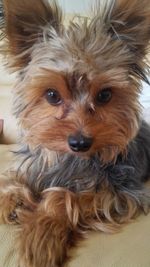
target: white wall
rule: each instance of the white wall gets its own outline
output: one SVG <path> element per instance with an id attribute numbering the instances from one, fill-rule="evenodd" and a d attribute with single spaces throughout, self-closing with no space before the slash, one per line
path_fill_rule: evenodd
<path id="1" fill-rule="evenodd" d="M 69 13 L 74 13 L 72 12 L 79 13 L 85 13 L 88 8 L 88 6 L 93 2 L 90 0 L 59 0 L 59 2 L 65 11 Z"/>

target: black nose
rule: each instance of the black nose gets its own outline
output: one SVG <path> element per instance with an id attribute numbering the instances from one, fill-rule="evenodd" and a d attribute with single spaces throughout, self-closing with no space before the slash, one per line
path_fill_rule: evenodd
<path id="1" fill-rule="evenodd" d="M 93 139 L 89 137 L 86 137 L 82 135 L 78 135 L 74 136 L 69 136 L 68 141 L 68 143 L 72 151 L 77 152 L 85 152 L 89 150 L 92 145 L 93 141 Z"/>

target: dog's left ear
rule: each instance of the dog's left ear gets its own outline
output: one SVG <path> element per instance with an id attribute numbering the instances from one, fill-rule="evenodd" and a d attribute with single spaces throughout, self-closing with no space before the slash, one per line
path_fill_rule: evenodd
<path id="1" fill-rule="evenodd" d="M 142 79 L 147 82 L 148 82 L 147 78 L 145 74 L 145 70 L 146 66 L 144 60 L 149 51 L 150 46 L 149 41 L 150 43 L 150 0 L 115 0 L 112 12 L 112 17 L 111 19 L 112 27 L 111 29 L 113 37 L 120 38 L 124 44 L 128 47 L 130 55 L 134 55 L 130 58 L 133 58 L 133 63 L 131 60 L 131 72 L 137 77 Z"/>
<path id="2" fill-rule="evenodd" d="M 149 52 L 150 44 L 150 0 L 105 0 L 100 2 L 100 7 L 103 25 L 105 31 L 111 36 L 112 42 L 112 46 L 115 45 L 115 41 L 120 41 L 120 50 L 126 49 L 127 53 L 127 57 L 131 60 L 127 62 L 130 64 L 132 75 L 142 78 L 147 81 L 145 74 L 144 75 L 146 65 L 144 63 L 144 59 L 148 52 Z"/>
<path id="3" fill-rule="evenodd" d="M 62 13 L 60 8 L 55 0 L 51 0 L 51 2 L 48 0 L 3 0 L 2 8 L 4 16 L 4 20 L 2 22 L 2 10 L 1 13 L 1 27 L 5 37 L 6 37 L 8 42 L 7 53 L 12 56 L 13 62 L 13 66 L 16 68 L 21 68 L 25 66 L 30 60 L 31 50 L 34 44 L 40 42 L 43 38 L 43 34 L 45 27 L 58 33 L 60 29 L 60 27 L 62 20 Z"/>
<path id="4" fill-rule="evenodd" d="M 148 0 L 116 0 L 113 7 L 112 12 L 111 18 L 112 30 L 115 29 L 113 33 L 118 35 L 118 38 L 122 39 L 130 48 L 134 52 L 138 51 L 141 55 L 146 55 L 144 54 L 148 52 L 144 49 L 146 49 L 150 40 L 150 1 Z"/>

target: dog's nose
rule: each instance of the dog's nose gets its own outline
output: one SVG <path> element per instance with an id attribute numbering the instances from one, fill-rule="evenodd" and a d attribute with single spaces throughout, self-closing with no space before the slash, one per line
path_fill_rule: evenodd
<path id="1" fill-rule="evenodd" d="M 69 136 L 68 141 L 68 143 L 72 151 L 77 152 L 85 152 L 89 150 L 92 145 L 93 141 L 93 139 L 89 137 L 86 137 L 82 135 L 78 135 L 74 136 Z"/>

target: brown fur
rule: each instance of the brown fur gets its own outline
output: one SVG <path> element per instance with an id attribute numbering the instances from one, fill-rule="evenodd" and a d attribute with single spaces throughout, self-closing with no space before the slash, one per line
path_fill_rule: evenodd
<path id="1" fill-rule="evenodd" d="M 68 136 L 80 133 L 94 139 L 93 144 L 87 153 L 77 153 L 79 157 L 89 158 L 97 152 L 100 156 L 103 164 L 115 162 L 119 154 L 126 156 L 126 150 L 129 143 L 138 133 L 140 118 L 140 105 L 138 99 L 141 87 L 141 79 L 146 80 L 146 72 L 148 68 L 145 58 L 149 48 L 150 32 L 150 5 L 149 0 L 116 0 L 101 1 L 101 4 L 96 5 L 90 18 L 79 18 L 69 22 L 68 27 L 63 26 L 62 13 L 55 0 L 50 4 L 45 0 L 3 0 L 5 19 L 5 28 L 3 32 L 6 38 L 5 49 L 2 51 L 10 57 L 9 64 L 13 69 L 18 71 L 18 77 L 14 92 L 14 104 L 15 112 L 23 132 L 21 141 L 29 147 L 31 154 L 41 148 L 43 165 L 53 166 L 54 159 L 65 153 L 73 153 L 68 144 Z M 147 212 L 149 203 L 141 203 L 130 194 L 115 190 L 109 183 L 107 179 L 103 179 L 99 190 L 95 192 L 94 190 L 74 193 L 64 188 L 48 188 L 42 192 L 38 192 L 38 176 L 37 180 L 37 192 L 31 192 L 27 182 L 26 171 L 22 170 L 22 174 L 16 179 L 0 180 L 0 223 L 19 224 L 18 244 L 19 254 L 19 267 L 61 267 L 70 256 L 70 248 L 76 245 L 77 241 L 84 237 L 89 230 L 98 230 L 109 233 L 117 232 L 123 225 L 129 222 L 142 211 Z M 57 90 L 63 102 L 58 106 L 50 105 L 46 99 L 45 94 L 49 88 Z M 95 100 L 97 93 L 106 88 L 111 88 L 112 98 L 107 104 L 97 105 Z"/>
<path id="2" fill-rule="evenodd" d="M 101 157 L 105 162 L 111 161 L 116 156 L 116 151 L 124 152 L 129 140 L 134 137 L 137 131 L 138 123 L 138 115 L 139 107 L 136 100 L 138 95 L 138 93 L 134 85 L 130 85 L 130 84 L 123 75 L 120 70 L 106 72 L 105 74 L 97 75 L 92 81 L 88 80 L 86 87 L 89 95 L 80 101 L 78 99 L 72 102 L 72 95 L 67 85 L 67 81 L 64 75 L 49 71 L 43 70 L 38 78 L 37 76 L 31 82 L 30 80 L 24 85 L 23 92 L 23 97 L 25 104 L 30 103 L 25 110 L 21 112 L 20 118 L 23 128 L 27 130 L 25 138 L 26 143 L 32 144 L 32 147 L 36 147 L 40 144 L 47 149 L 58 151 L 67 152 L 69 148 L 66 142 L 69 135 L 78 132 L 82 131 L 85 135 L 94 137 L 94 145 L 88 153 L 92 154 L 97 151 L 101 151 Z M 104 105 L 98 107 L 95 105 L 94 110 L 91 115 L 87 112 L 87 108 L 93 100 L 101 88 L 108 87 L 111 85 L 113 95 L 112 100 L 106 106 Z M 63 104 L 59 106 L 50 106 L 44 97 L 45 92 L 45 88 L 54 88 L 58 90 L 63 100 Z M 27 86 L 29 90 L 24 90 Z M 55 140 L 55 135 L 58 138 Z M 118 115 L 118 110 L 120 111 Z"/>
<path id="3" fill-rule="evenodd" d="M 61 22 L 62 15 L 54 1 L 53 2 L 54 4 L 50 6 L 48 3 L 40 1 L 36 1 L 36 5 L 34 0 L 28 1 L 24 0 L 20 2 L 19 0 L 6 0 L 3 1 L 5 14 L 6 24 L 6 33 L 9 37 L 11 41 L 8 44 L 8 49 L 9 53 L 13 55 L 17 55 L 22 54 L 22 57 L 17 59 L 17 64 L 14 63 L 16 67 L 20 67 L 24 66 L 29 62 L 30 58 L 31 48 L 37 40 L 37 38 L 42 39 L 42 28 L 50 22 L 58 29 Z M 27 52 L 24 54 L 25 50 Z M 11 14 L 10 12 L 11 9 Z M 19 18 L 18 16 L 19 13 Z M 19 24 L 18 22 L 19 19 Z"/>
<path id="4" fill-rule="evenodd" d="M 14 182 L 8 182 L 4 181 L 1 187 L 0 195 L 1 217 L 3 223 L 16 224 L 20 224 L 20 233 L 18 236 L 18 248 L 20 252 L 20 259 L 19 266 L 24 267 L 39 267 L 42 265 L 45 267 L 56 267 L 61 266 L 66 260 L 70 258 L 70 248 L 75 245 L 77 241 L 84 237 L 85 233 L 89 230 L 100 231 L 108 233 L 115 233 L 126 223 L 127 223 L 139 213 L 140 209 L 135 200 L 123 193 L 117 194 L 111 190 L 108 183 L 104 182 L 101 189 L 97 194 L 93 193 L 82 193 L 77 195 L 61 188 L 54 188 L 45 190 L 41 196 L 41 200 L 38 204 L 30 192 L 25 186 L 16 183 L 16 188 Z"/>

